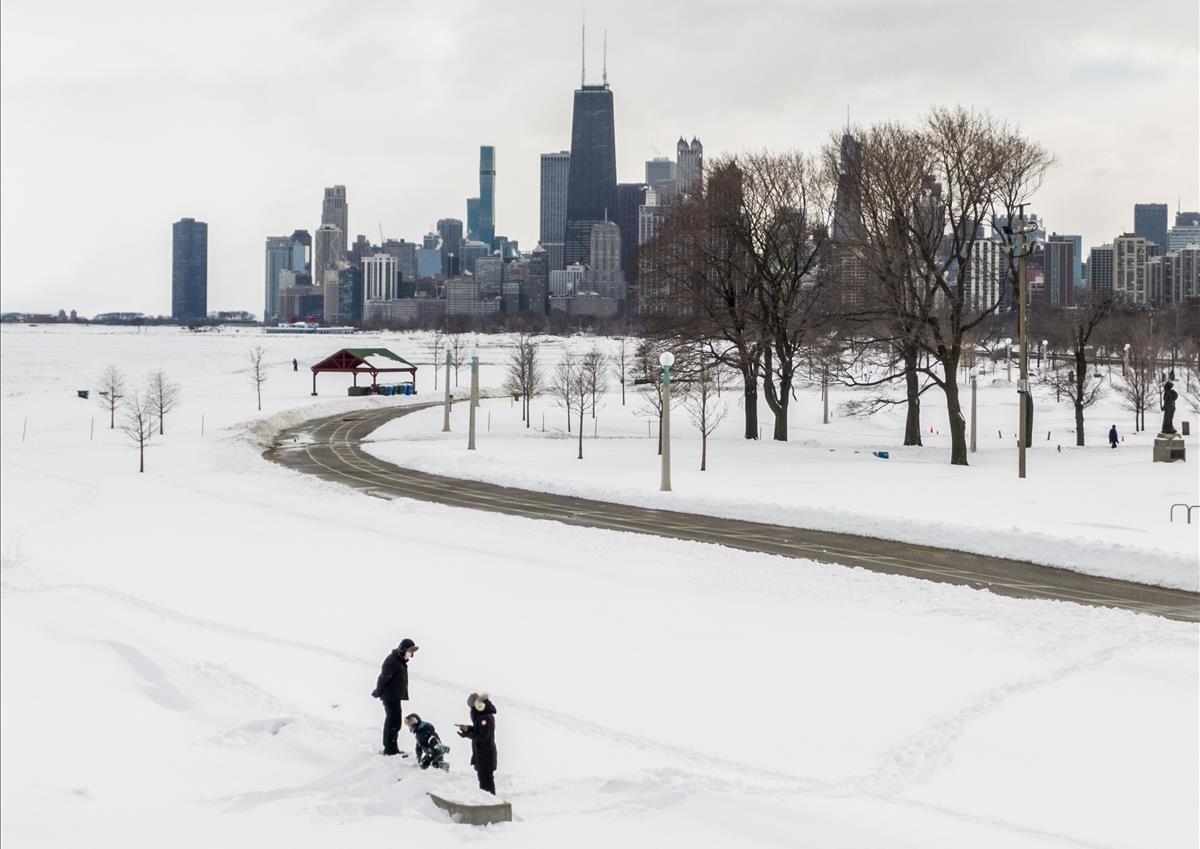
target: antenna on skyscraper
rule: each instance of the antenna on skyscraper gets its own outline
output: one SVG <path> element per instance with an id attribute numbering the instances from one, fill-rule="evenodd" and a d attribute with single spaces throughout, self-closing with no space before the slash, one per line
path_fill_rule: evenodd
<path id="1" fill-rule="evenodd" d="M 581 87 L 586 85 L 586 13 L 584 12 L 582 16 L 581 39 Z"/>
<path id="2" fill-rule="evenodd" d="M 604 29 L 603 40 L 602 65 L 602 82 L 607 87 L 606 53 L 607 55 L 607 31 Z"/>

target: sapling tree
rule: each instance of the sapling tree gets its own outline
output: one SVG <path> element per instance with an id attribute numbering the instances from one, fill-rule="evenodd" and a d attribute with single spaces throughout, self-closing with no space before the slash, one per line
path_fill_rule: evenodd
<path id="1" fill-rule="evenodd" d="M 154 410 L 159 435 L 165 434 L 164 423 L 166 415 L 177 407 L 181 402 L 180 388 L 178 384 L 172 383 L 168 378 L 165 371 L 160 370 L 151 374 L 147 382 L 146 394 Z"/>
<path id="2" fill-rule="evenodd" d="M 690 391 L 683 402 L 693 424 L 701 434 L 702 446 L 700 470 L 707 471 L 707 440 L 725 418 L 728 412 L 727 403 L 719 396 L 724 380 L 723 368 L 719 362 L 703 363 L 695 373 Z"/>
<path id="3" fill-rule="evenodd" d="M 250 367 L 249 374 L 256 391 L 258 410 L 261 411 L 261 387 L 268 379 L 264 362 L 266 351 L 260 344 L 249 350 Z"/>
<path id="4" fill-rule="evenodd" d="M 127 397 L 123 406 L 122 422 L 120 428 L 139 450 L 139 473 L 144 472 L 144 457 L 145 447 L 153 435 L 155 426 L 156 407 L 148 391 L 135 391 Z"/>
<path id="5" fill-rule="evenodd" d="M 98 396 L 97 401 L 101 407 L 110 413 L 110 429 L 116 429 L 116 412 L 126 395 L 126 389 L 124 376 L 113 364 L 105 369 L 100 379 L 100 386 L 97 392 Z"/>

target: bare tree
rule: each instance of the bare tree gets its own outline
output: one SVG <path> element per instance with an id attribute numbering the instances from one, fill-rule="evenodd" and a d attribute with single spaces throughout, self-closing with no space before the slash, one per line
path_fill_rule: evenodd
<path id="1" fill-rule="evenodd" d="M 1136 332 L 1131 340 L 1128 361 L 1123 380 L 1116 384 L 1118 394 L 1123 400 L 1125 408 L 1135 413 L 1135 431 L 1145 431 L 1145 413 L 1157 396 L 1159 384 L 1158 365 L 1160 352 L 1157 339 L 1149 332 L 1148 328 L 1141 328 L 1141 332 Z"/>
<path id="2" fill-rule="evenodd" d="M 570 349 L 564 346 L 562 355 L 555 369 L 550 386 L 550 390 L 557 404 L 566 411 L 568 427 L 566 431 L 571 432 L 572 424 L 572 413 L 575 408 L 575 388 L 578 381 L 579 368 Z"/>
<path id="3" fill-rule="evenodd" d="M 878 280 L 881 305 L 895 317 L 893 338 L 903 346 L 913 344 L 923 359 L 915 368 L 943 391 L 948 409 L 952 464 L 967 465 L 966 421 L 962 411 L 957 373 L 964 354 L 964 343 L 974 346 L 974 335 L 1001 303 L 1003 290 L 971 275 L 972 260 L 994 220 L 1008 221 L 1005 232 L 1010 244 L 1019 226 L 1017 211 L 1037 189 L 1053 159 L 1044 149 L 994 117 L 967 110 L 934 108 L 918 126 L 880 123 L 863 134 L 853 186 L 862 217 L 863 238 L 860 249 Z M 905 373 L 910 376 L 913 366 L 906 354 Z M 1008 279 L 1013 279 L 1011 258 Z"/>
<path id="4" fill-rule="evenodd" d="M 264 362 L 266 351 L 261 345 L 257 345 L 249 350 L 250 367 L 249 374 L 256 391 L 258 410 L 261 411 L 261 387 L 267 380 L 266 367 Z"/>
<path id="5" fill-rule="evenodd" d="M 451 355 L 451 363 L 454 369 L 455 383 L 456 389 L 459 381 L 459 371 L 462 365 L 466 363 L 467 342 L 463 334 L 455 333 L 450 335 L 446 343 L 448 349 Z"/>
<path id="6" fill-rule="evenodd" d="M 149 393 L 135 390 L 124 402 L 121 429 L 137 447 L 139 452 L 139 473 L 144 472 L 144 450 L 154 432 L 156 411 L 156 407 Z"/>
<path id="7" fill-rule="evenodd" d="M 707 471 L 707 440 L 728 414 L 728 407 L 719 395 L 724 379 L 723 368 L 720 362 L 702 363 L 693 380 L 692 390 L 685 399 L 684 403 L 693 424 L 701 434 L 702 446 L 700 470 Z"/>
<path id="8" fill-rule="evenodd" d="M 442 364 L 442 358 L 441 353 L 445 344 L 445 331 L 439 328 L 434 328 L 429 332 L 428 343 L 428 347 L 432 355 L 434 378 L 434 390 L 436 391 L 438 387 L 438 373 Z"/>
<path id="9" fill-rule="evenodd" d="M 595 418 L 599 396 L 606 392 L 609 373 L 608 359 L 598 346 L 593 345 L 591 349 L 584 354 L 580 363 L 582 376 L 586 382 L 590 397 L 589 409 L 593 418 Z"/>
<path id="10" fill-rule="evenodd" d="M 537 347 L 531 336 L 523 333 L 519 336 L 511 354 L 506 376 L 505 388 L 508 393 L 520 399 L 522 407 L 522 419 L 528 429 L 530 425 L 530 406 L 531 398 L 542 391 L 544 380 L 537 356 Z"/>
<path id="11" fill-rule="evenodd" d="M 1095 404 L 1106 392 L 1104 380 L 1092 372 L 1088 360 L 1088 350 L 1098 329 L 1112 313 L 1113 303 L 1111 297 L 1088 297 L 1079 308 L 1061 312 L 1049 321 L 1047 333 L 1055 345 L 1064 347 L 1070 351 L 1070 357 L 1048 372 L 1047 384 L 1057 394 L 1065 394 L 1072 403 L 1075 415 L 1076 446 L 1085 446 L 1084 411 Z"/>
<path id="12" fill-rule="evenodd" d="M 116 429 L 115 414 L 126 394 L 124 375 L 113 365 L 109 365 L 105 370 L 100 379 L 100 386 L 97 392 L 99 405 L 110 413 L 110 429 Z"/>
<path id="13" fill-rule="evenodd" d="M 160 370 L 150 375 L 148 379 L 146 392 L 149 400 L 154 409 L 159 435 L 165 434 L 164 428 L 165 416 L 181 403 L 180 385 L 171 382 L 164 371 Z"/>
<path id="14" fill-rule="evenodd" d="M 570 388 L 576 413 L 578 417 L 578 448 L 577 459 L 583 459 L 583 439 L 585 414 L 590 410 L 594 411 L 593 390 L 595 383 L 594 369 L 598 366 L 596 360 L 585 354 L 579 365 L 575 368 L 571 381 Z"/>

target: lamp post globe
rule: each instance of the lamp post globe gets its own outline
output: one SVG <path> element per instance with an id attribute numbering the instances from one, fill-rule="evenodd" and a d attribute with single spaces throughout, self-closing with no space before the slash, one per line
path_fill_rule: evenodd
<path id="1" fill-rule="evenodd" d="M 673 353 L 669 351 L 665 351 L 659 356 L 659 361 L 662 366 L 669 369 L 673 364 L 675 359 Z"/>

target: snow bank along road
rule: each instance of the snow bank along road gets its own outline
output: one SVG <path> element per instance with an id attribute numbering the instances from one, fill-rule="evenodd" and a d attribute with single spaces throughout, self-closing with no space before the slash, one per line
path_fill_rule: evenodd
<path id="1" fill-rule="evenodd" d="M 369 455 L 360 449 L 361 442 L 386 421 L 436 404 L 432 403 L 322 417 L 282 431 L 265 456 L 280 464 L 350 486 L 381 498 L 405 497 L 449 505 L 562 522 L 569 524 L 711 543 L 747 550 L 859 567 L 873 571 L 974 587 L 1013 597 L 1048 599 L 1119 608 L 1200 623 L 1200 593 L 1085 575 L 1019 561 L 872 538 L 623 505 L 520 489 L 411 471 Z"/>

